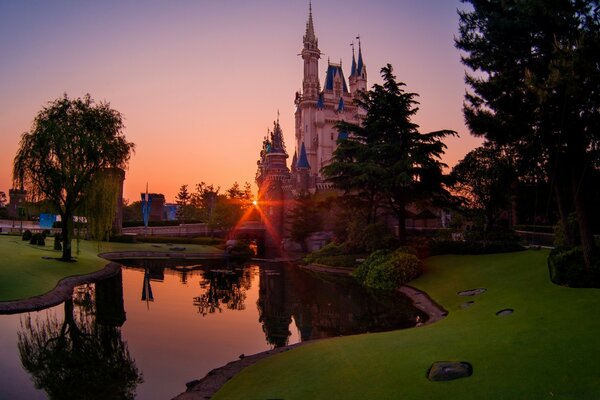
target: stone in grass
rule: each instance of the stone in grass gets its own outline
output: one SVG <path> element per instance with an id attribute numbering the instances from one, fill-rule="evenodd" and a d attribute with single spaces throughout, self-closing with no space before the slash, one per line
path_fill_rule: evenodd
<path id="1" fill-rule="evenodd" d="M 472 376 L 472 366 L 469 362 L 443 361 L 439 361 L 433 363 L 428 372 L 427 378 L 431 381 L 447 381 Z"/>
<path id="2" fill-rule="evenodd" d="M 461 304 L 460 307 L 461 309 L 465 309 L 468 308 L 474 304 L 474 301 L 468 301 L 466 302 Z"/>
<path id="3" fill-rule="evenodd" d="M 496 316 L 503 316 L 512 314 L 514 311 L 513 309 L 507 308 L 505 309 L 503 309 L 497 312 L 496 311 Z"/>
<path id="4" fill-rule="evenodd" d="M 474 289 L 466 290 L 458 292 L 458 295 L 461 296 L 476 296 L 481 294 L 487 291 L 487 289 L 483 288 L 478 288 Z"/>

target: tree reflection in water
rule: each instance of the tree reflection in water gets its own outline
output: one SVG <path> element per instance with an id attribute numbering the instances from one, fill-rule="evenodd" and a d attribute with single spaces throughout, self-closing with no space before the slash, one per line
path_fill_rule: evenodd
<path id="1" fill-rule="evenodd" d="M 96 285 L 87 285 L 76 288 L 73 298 L 64 302 L 64 317 L 62 323 L 56 315 L 48 313 L 46 318 L 37 317 L 34 321 L 29 314 L 21 320 L 21 328 L 18 334 L 18 347 L 22 364 L 31 375 L 36 388 L 44 390 L 51 399 L 134 399 L 137 385 L 143 382 L 143 378 L 128 350 L 127 344 L 122 340 L 120 327 L 125 320 L 123 304 L 121 274 L 114 280 L 105 281 Z M 112 296 L 115 292 L 121 294 L 120 298 Z"/>
<path id="2" fill-rule="evenodd" d="M 222 312 L 222 307 L 232 310 L 245 310 L 246 291 L 251 287 L 252 268 L 237 268 L 235 269 L 217 269 L 206 271 L 203 276 L 203 278 L 200 282 L 200 286 L 204 291 L 201 295 L 194 298 L 193 302 L 194 306 L 198 307 L 198 312 L 203 316 L 217 312 Z"/>

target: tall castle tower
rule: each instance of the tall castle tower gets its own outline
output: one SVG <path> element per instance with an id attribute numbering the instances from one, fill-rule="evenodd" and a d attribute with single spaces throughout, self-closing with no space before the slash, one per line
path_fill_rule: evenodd
<path id="1" fill-rule="evenodd" d="M 259 188 L 258 200 L 267 232 L 264 245 L 269 249 L 276 250 L 280 248 L 282 239 L 286 238 L 286 214 L 294 205 L 294 199 L 302 195 L 329 188 L 320 174 L 321 168 L 330 162 L 339 137 L 348 133 L 337 133 L 336 122 L 343 121 L 359 124 L 365 112 L 354 104 L 354 99 L 359 91 L 367 90 L 367 74 L 359 39 L 357 62 L 353 46 L 351 71 L 348 85 L 343 72 L 342 63 L 334 64 L 328 60 L 323 87 L 319 78 L 319 60 L 322 54 L 315 34 L 311 2 L 309 5 L 309 12 L 304 35 L 301 55 L 304 67 L 302 83 L 302 92 L 297 92 L 295 98 L 295 142 L 293 158 L 289 170 L 287 166 L 287 154 L 278 117 L 271 132 L 264 138 L 257 169 L 256 182 Z"/>
<path id="2" fill-rule="evenodd" d="M 267 234 L 265 238 L 265 245 L 269 252 L 276 253 L 280 247 L 285 231 L 285 207 L 286 193 L 289 192 L 290 172 L 287 166 L 287 160 L 288 156 L 283 139 L 283 135 L 278 118 L 274 125 L 273 131 L 266 136 L 263 141 L 263 147 L 260 154 L 260 158 L 257 163 L 258 168 L 256 178 L 256 182 L 259 188 L 258 199 L 262 213 L 262 218 L 267 230 Z"/>
<path id="3" fill-rule="evenodd" d="M 349 88 L 344 77 L 341 60 L 339 64 L 328 61 L 323 88 L 321 88 L 318 70 L 318 64 L 321 54 L 318 45 L 318 40 L 315 34 L 312 10 L 312 4 L 309 3 L 309 12 L 301 55 L 304 65 L 302 88 L 302 93 L 296 92 L 295 103 L 296 107 L 295 116 L 295 161 L 292 165 L 292 172 L 296 171 L 297 167 L 296 162 L 302 161 L 304 170 L 308 165 L 308 184 L 311 192 L 326 187 L 320 174 L 321 168 L 329 163 L 336 146 L 339 133 L 335 126 L 338 121 L 344 121 L 358 124 L 364 112 L 356 106 L 353 101 L 359 90 L 367 90 L 367 74 L 359 38 L 359 50 L 357 63 L 353 49 L 351 73 L 349 79 Z M 303 146 L 306 154 L 306 160 L 302 160 Z"/>

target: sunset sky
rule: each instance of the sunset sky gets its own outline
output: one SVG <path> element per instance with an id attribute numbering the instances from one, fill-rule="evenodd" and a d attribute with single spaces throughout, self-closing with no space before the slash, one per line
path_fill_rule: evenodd
<path id="1" fill-rule="evenodd" d="M 148 182 L 151 192 L 164 193 L 168 201 L 173 201 L 181 184 L 192 186 L 201 181 L 226 189 L 236 181 L 253 183 L 262 139 L 272 126 L 278 111 L 288 150 L 294 148 L 294 94 L 302 85 L 302 61 L 299 55 L 308 14 L 308 1 L 273 0 L 181 1 L 20 1 L 0 0 L 0 191 L 8 192 L 11 185 L 12 162 L 22 133 L 29 130 L 36 113 L 50 101 L 66 93 L 72 98 L 90 93 L 93 99 L 107 101 L 125 116 L 125 136 L 137 145 L 125 180 L 125 198 L 136 201 Z M 459 53 L 452 45 L 458 24 L 457 8 L 466 7 L 457 0 L 385 0 L 357 1 L 313 0 L 315 31 L 323 54 L 319 66 L 322 84 L 328 60 L 342 63 L 347 78 L 351 63 L 351 42 L 359 34 L 370 85 L 381 82 L 379 69 L 390 62 L 399 80 L 407 83 L 407 91 L 419 93 L 420 109 L 415 119 L 423 132 L 440 129 L 455 129 L 461 137 L 447 140 L 448 149 L 444 161 L 452 166 L 481 141 L 470 136 L 464 124 L 461 110 L 465 89 L 464 72 Z"/>

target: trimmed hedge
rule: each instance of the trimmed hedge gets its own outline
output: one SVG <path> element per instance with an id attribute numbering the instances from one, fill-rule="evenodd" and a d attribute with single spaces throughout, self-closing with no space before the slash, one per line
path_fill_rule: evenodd
<path id="1" fill-rule="evenodd" d="M 402 248 L 393 252 L 385 250 L 380 250 L 373 253 L 361 264 L 354 273 L 354 276 L 362 283 L 367 286 L 380 289 L 391 290 L 396 289 L 402 285 L 416 278 L 422 273 L 423 269 L 422 262 L 413 254 L 405 253 Z"/>
<path id="2" fill-rule="evenodd" d="M 429 255 L 457 254 L 458 255 L 475 255 L 512 252 L 520 251 L 524 250 L 524 247 L 515 241 L 462 241 L 440 240 L 432 240 L 429 244 Z"/>
<path id="3" fill-rule="evenodd" d="M 548 258 L 548 265 L 550 278 L 553 283 L 564 286 L 583 288 L 600 288 L 600 257 L 597 256 L 593 257 L 592 266 L 588 269 L 585 268 L 582 251 L 581 247 L 567 248 L 563 247 L 553 249 Z"/>

